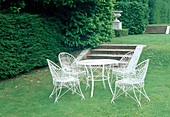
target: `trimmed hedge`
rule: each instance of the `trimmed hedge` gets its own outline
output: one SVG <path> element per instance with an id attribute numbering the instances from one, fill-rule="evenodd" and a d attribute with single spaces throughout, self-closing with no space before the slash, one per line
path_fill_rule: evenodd
<path id="1" fill-rule="evenodd" d="M 69 49 L 73 51 L 77 49 L 89 48 L 90 47 L 95 47 L 104 42 L 110 41 L 114 36 L 114 31 L 110 28 L 112 27 L 113 13 L 112 15 L 113 8 L 113 4 L 114 0 L 106 0 L 108 1 L 102 0 L 68 0 L 70 1 L 62 0 L 30 0 L 18 0 L 5 0 L 0 3 L 0 4 L 2 8 L 0 9 L 5 12 L 18 13 L 25 11 L 25 12 L 34 13 L 39 13 L 44 14 L 50 16 L 56 16 L 62 22 L 59 24 L 63 38 L 63 44 L 65 44 Z M 24 7 L 21 6 L 24 4 Z M 9 9 L 12 8 L 12 10 Z M 15 10 L 18 9 L 17 11 Z"/>
<path id="2" fill-rule="evenodd" d="M 149 14 L 149 10 L 147 5 L 145 4 L 140 3 L 136 2 L 117 2 L 114 7 L 115 9 L 116 10 L 120 10 L 124 12 L 121 13 L 122 15 L 119 19 L 122 23 L 123 28 L 128 29 L 130 35 L 131 34 L 142 34 L 148 24 Z"/>
<path id="3" fill-rule="evenodd" d="M 59 52 L 64 51 L 65 49 L 61 44 L 62 36 L 60 30 L 58 26 L 59 20 L 55 18 L 44 18 L 40 17 L 37 15 L 24 14 L 20 15 L 6 15 L 0 14 L 0 28 L 1 26 L 0 33 L 0 56 L 1 54 L 0 63 L 0 78 L 6 78 L 13 77 L 23 72 L 26 72 L 32 69 L 39 67 L 46 66 L 47 64 L 46 59 L 48 58 L 55 61 L 59 58 L 57 56 Z"/>
<path id="4" fill-rule="evenodd" d="M 128 34 L 128 29 L 114 29 L 115 35 L 117 37 L 127 36 Z"/>
<path id="5" fill-rule="evenodd" d="M 147 4 L 149 0 L 115 0 L 118 2 L 134 2 L 134 1 L 142 3 L 146 3 Z"/>
<path id="6" fill-rule="evenodd" d="M 63 26 L 61 28 L 64 39 L 64 44 L 68 45 L 69 48 L 73 50 L 87 48 L 92 47 L 96 47 L 100 44 L 104 42 L 110 41 L 114 36 L 114 32 L 111 27 L 112 27 L 113 14 L 112 13 L 113 9 L 113 5 L 111 1 L 112 0 L 108 0 L 107 2 L 105 2 L 101 0 L 97 2 L 96 1 L 78 2 L 75 4 L 76 6 L 77 7 L 61 6 L 58 7 L 56 12 L 57 12 L 56 16 L 60 18 Z"/>
<path id="7" fill-rule="evenodd" d="M 48 4 L 41 0 L 37 0 L 43 4 L 37 4 L 26 1 L 24 2 L 27 3 L 26 6 L 16 12 L 14 12 L 17 9 L 12 9 L 12 10 L 14 14 L 6 15 L 0 14 L 0 27 L 1 25 L 0 34 L 1 41 L 0 44 L 1 54 L 0 77 L 5 78 L 13 77 L 23 72 L 26 72 L 37 67 L 41 67 L 47 65 L 46 58 L 56 61 L 58 53 L 62 51 L 73 51 L 77 50 L 91 47 L 95 47 L 104 42 L 109 41 L 114 37 L 114 30 L 110 27 L 112 27 L 113 14 L 112 16 L 113 4 L 112 0 L 107 0 L 107 2 L 102 0 L 97 1 L 85 0 L 78 1 L 76 0 L 70 4 L 66 1 L 58 5 L 54 3 L 56 1 L 50 0 Z M 35 14 L 43 10 L 42 16 L 25 14 L 19 14 L 23 11 L 27 11 L 29 8 L 29 4 L 36 5 L 40 7 L 40 11 L 36 10 Z M 10 2 L 5 0 L 4 4 L 9 4 L 10 8 L 15 8 L 20 9 L 20 1 L 14 1 L 10 4 Z M 3 8 L 3 13 L 7 12 L 9 8 Z M 31 7 L 31 13 L 34 13 L 34 8 L 36 7 Z M 19 5 L 19 6 L 15 6 L 15 2 Z M 45 15 L 49 17 L 41 17 Z"/>

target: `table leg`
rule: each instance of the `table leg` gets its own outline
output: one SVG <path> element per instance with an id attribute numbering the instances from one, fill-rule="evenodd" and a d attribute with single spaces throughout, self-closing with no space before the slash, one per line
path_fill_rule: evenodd
<path id="1" fill-rule="evenodd" d="M 103 64 L 102 71 L 102 76 L 104 89 L 106 89 L 104 78 L 104 66 Z"/>
<path id="2" fill-rule="evenodd" d="M 110 73 L 111 65 L 109 65 L 109 68 L 107 76 L 108 74 L 108 81 L 109 87 L 111 91 L 112 95 L 113 93 L 113 92 L 110 81 L 110 75 L 109 77 Z"/>
<path id="3" fill-rule="evenodd" d="M 92 67 L 93 66 L 89 65 L 90 71 L 91 71 L 92 83 L 91 96 L 92 97 L 93 97 L 94 85 L 94 78 L 93 74 Z"/>

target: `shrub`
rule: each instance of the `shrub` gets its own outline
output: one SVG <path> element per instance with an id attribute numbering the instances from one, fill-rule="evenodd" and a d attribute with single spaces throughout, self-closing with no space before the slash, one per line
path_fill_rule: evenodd
<path id="1" fill-rule="evenodd" d="M 142 3 L 146 3 L 147 4 L 149 0 L 115 0 L 118 2 L 134 2 L 134 1 Z"/>
<path id="2" fill-rule="evenodd" d="M 127 36 L 128 34 L 128 29 L 114 29 L 115 35 L 117 37 Z"/>
<path id="3" fill-rule="evenodd" d="M 61 19 L 62 23 L 62 28 L 61 26 L 62 33 L 64 36 L 64 41 L 63 43 L 67 45 L 69 48 L 73 50 L 78 49 L 91 47 L 95 47 L 104 42 L 110 41 L 114 36 L 114 32 L 111 27 L 112 27 L 112 22 L 113 16 L 112 12 L 113 8 L 113 4 L 112 4 L 111 0 L 106 1 L 108 2 L 100 2 L 102 1 L 96 2 L 89 2 L 89 1 L 82 3 L 84 2 L 78 2 L 74 5 L 76 5 L 76 7 L 63 6 L 59 6 L 56 12 L 58 13 L 55 15 Z"/>
<path id="4" fill-rule="evenodd" d="M 142 34 L 148 24 L 149 12 L 148 6 L 146 4 L 142 4 L 137 2 L 117 2 L 114 7 L 116 11 L 117 10 L 120 10 L 124 12 L 120 13 L 123 15 L 118 19 L 121 21 L 122 21 L 123 28 L 128 29 L 130 35 L 131 34 Z"/>
<path id="5" fill-rule="evenodd" d="M 64 47 L 62 47 L 61 42 L 62 35 L 58 26 L 59 20 L 55 18 L 43 18 L 36 15 L 23 14 L 21 15 L 4 15 L 0 14 L 0 28 L 1 26 L 0 33 L 0 39 L 1 37 L 0 46 L 0 51 L 1 55 L 0 62 L 1 62 L 0 67 L 0 77 L 3 78 L 13 77 L 18 74 L 24 72 L 28 71 L 37 67 L 41 67 L 47 65 L 46 59 L 48 58 L 52 60 L 57 60 L 57 56 L 60 51 L 64 51 Z"/>
<path id="6" fill-rule="evenodd" d="M 1 58 L 0 74 L 1 78 L 12 77 L 21 73 L 28 71 L 37 67 L 41 67 L 47 65 L 46 58 L 53 60 L 57 60 L 57 54 L 61 51 L 72 51 L 91 47 L 95 47 L 100 44 L 104 42 L 109 41 L 114 37 L 114 32 L 111 27 L 112 27 L 112 16 L 113 5 L 112 0 L 107 0 L 107 2 L 102 0 L 97 1 L 85 0 L 77 1 L 79 0 L 71 0 L 72 2 L 61 0 L 45 0 L 46 4 L 41 0 L 31 0 L 33 1 L 37 1 L 45 4 L 45 9 L 42 4 L 39 6 L 41 10 L 35 12 L 35 13 L 45 10 L 42 14 L 48 15 L 48 17 L 44 17 L 37 15 L 22 14 L 19 10 L 16 14 L 6 15 L 0 14 L 0 27 L 1 25 L 0 34 L 1 40 L 0 44 L 2 59 Z M 24 0 L 26 5 L 22 10 L 28 10 L 29 2 L 30 1 Z M 55 5 L 55 1 L 62 3 L 60 5 L 56 4 Z M 9 4 L 9 1 L 5 0 L 5 3 Z M 20 6 L 11 6 L 14 7 L 20 8 Z M 34 13 L 32 9 L 30 12 Z M 52 14 L 55 17 L 51 17 Z M 30 2 L 30 4 L 35 4 L 33 3 Z M 0 6 L 2 5 L 1 1 Z"/>
<path id="7" fill-rule="evenodd" d="M 68 0 L 70 1 L 62 0 L 18 0 L 2 0 L 4 1 L 0 2 L 1 10 L 9 11 L 10 8 L 14 8 L 11 12 L 16 13 L 16 9 L 15 8 L 20 9 L 22 10 L 18 10 L 17 13 L 23 11 L 31 13 L 40 13 L 45 14 L 49 16 L 52 15 L 57 17 L 61 21 L 60 26 L 61 32 L 63 36 L 63 41 L 62 43 L 66 45 L 70 50 L 81 49 L 89 47 L 95 47 L 101 43 L 108 41 L 110 41 L 114 36 L 114 31 L 111 29 L 112 25 L 113 13 L 112 15 L 113 7 L 113 1 L 115 0 L 109 0 L 105 1 L 101 0 Z M 21 6 L 24 4 L 24 7 Z"/>

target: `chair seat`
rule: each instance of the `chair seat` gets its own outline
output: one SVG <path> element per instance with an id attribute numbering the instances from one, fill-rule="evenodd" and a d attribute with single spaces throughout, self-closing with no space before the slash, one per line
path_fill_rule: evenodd
<path id="1" fill-rule="evenodd" d="M 70 74 L 74 76 L 78 76 L 76 75 L 80 76 L 78 77 L 86 75 L 86 71 L 77 71 L 71 72 L 73 71 L 67 71 L 63 70 L 63 73 L 66 74 Z"/>
<path id="2" fill-rule="evenodd" d="M 64 83 L 69 82 L 78 82 L 80 80 L 74 77 L 68 76 L 70 77 L 65 77 L 60 80 L 55 80 L 55 82 L 66 82 Z"/>
<path id="3" fill-rule="evenodd" d="M 119 74 L 120 72 L 120 74 L 128 72 L 129 71 L 125 71 L 125 68 L 115 68 L 117 69 L 112 69 L 112 72 L 117 74 L 118 73 Z"/>
<path id="4" fill-rule="evenodd" d="M 139 80 L 134 78 L 129 79 L 131 78 L 124 78 L 126 79 L 119 80 L 115 82 L 117 85 L 122 85 L 120 84 L 125 85 L 123 84 L 130 85 L 139 84 L 143 83 Z"/>

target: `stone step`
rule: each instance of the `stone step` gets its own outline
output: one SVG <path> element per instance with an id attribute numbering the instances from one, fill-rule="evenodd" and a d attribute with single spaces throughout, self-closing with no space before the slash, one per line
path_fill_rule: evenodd
<path id="1" fill-rule="evenodd" d="M 135 44 L 101 44 L 96 48 L 99 49 L 135 49 L 137 45 Z"/>
<path id="2" fill-rule="evenodd" d="M 87 59 L 113 59 L 120 60 L 124 55 L 125 54 L 120 55 L 106 54 L 89 54 L 88 56 L 87 54 Z M 132 55 L 133 56 L 128 56 L 130 57 L 134 56 Z"/>
<path id="3" fill-rule="evenodd" d="M 91 54 L 125 54 L 130 51 L 134 51 L 136 49 L 92 49 L 91 52 Z"/>
<path id="4" fill-rule="evenodd" d="M 145 33 L 156 34 L 165 34 L 166 32 L 167 26 L 148 26 L 145 31 Z"/>

